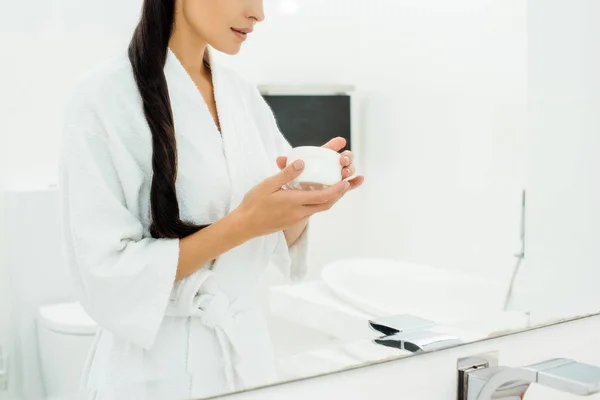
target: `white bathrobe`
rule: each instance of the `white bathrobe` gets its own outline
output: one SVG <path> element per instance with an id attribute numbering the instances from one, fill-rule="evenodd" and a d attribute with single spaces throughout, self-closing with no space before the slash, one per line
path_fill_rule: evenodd
<path id="1" fill-rule="evenodd" d="M 206 397 L 270 383 L 276 380 L 273 352 L 268 332 L 257 304 L 258 281 L 269 264 L 277 265 L 293 282 L 306 275 L 307 228 L 296 244 L 289 250 L 282 232 L 255 238 L 225 253 L 184 280 L 174 283 L 179 253 L 179 239 L 151 239 L 150 189 L 152 174 L 152 154 L 151 133 L 144 116 L 141 101 L 127 56 L 124 54 L 88 74 L 80 81 L 67 109 L 61 164 L 61 187 L 66 245 L 79 299 L 91 316 L 101 327 L 83 374 L 83 388 L 91 399 L 165 399 Z M 169 50 L 165 71 L 174 118 L 178 153 L 177 192 L 182 219 L 201 224 L 214 223 L 238 206 L 249 189 L 267 177 L 278 172 L 276 157 L 287 153 L 291 146 L 279 131 L 272 112 L 255 87 L 210 57 L 215 95 L 221 127 L 220 133 L 200 92 L 173 52 Z"/>

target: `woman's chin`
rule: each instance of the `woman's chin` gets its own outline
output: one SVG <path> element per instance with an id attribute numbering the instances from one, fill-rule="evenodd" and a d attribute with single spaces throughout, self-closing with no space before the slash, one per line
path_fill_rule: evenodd
<path id="1" fill-rule="evenodd" d="M 224 45 L 216 46 L 212 46 L 214 49 L 220 52 L 224 53 L 228 55 L 235 55 L 239 53 L 242 47 L 240 43 L 233 43 Z"/>

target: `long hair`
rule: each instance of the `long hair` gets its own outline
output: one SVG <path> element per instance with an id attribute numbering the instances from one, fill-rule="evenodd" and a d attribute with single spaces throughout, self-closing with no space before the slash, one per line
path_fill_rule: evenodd
<path id="1" fill-rule="evenodd" d="M 208 225 L 197 225 L 182 221 L 176 191 L 177 167 L 177 151 L 173 115 L 164 71 L 168 50 L 168 45 L 174 26 L 175 0 L 144 0 L 141 18 L 135 30 L 128 49 L 128 54 L 137 86 L 142 99 L 144 113 L 152 134 L 152 144 L 153 148 L 152 161 L 153 174 L 150 194 L 152 223 L 149 231 L 154 238 L 182 238 L 201 230 Z"/>

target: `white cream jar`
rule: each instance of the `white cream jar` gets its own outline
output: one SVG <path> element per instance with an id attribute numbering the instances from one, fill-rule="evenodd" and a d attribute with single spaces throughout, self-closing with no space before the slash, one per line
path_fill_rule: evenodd
<path id="1" fill-rule="evenodd" d="M 336 151 L 326 148 L 314 146 L 301 146 L 292 149 L 287 159 L 287 166 L 299 159 L 303 161 L 305 165 L 302 173 L 288 184 L 289 188 L 305 190 L 317 190 L 326 188 L 336 184 L 342 180 L 342 174 L 341 155 Z"/>

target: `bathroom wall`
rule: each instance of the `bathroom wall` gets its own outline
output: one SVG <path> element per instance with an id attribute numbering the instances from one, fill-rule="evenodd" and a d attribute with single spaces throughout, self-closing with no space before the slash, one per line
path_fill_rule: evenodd
<path id="1" fill-rule="evenodd" d="M 364 38 L 361 53 L 372 69 L 362 68 L 361 83 L 372 101 L 368 108 L 366 128 L 370 143 L 368 150 L 369 173 L 372 180 L 368 230 L 380 234 L 371 238 L 370 251 L 376 254 L 388 254 L 504 281 L 512 270 L 518 243 L 519 198 L 523 182 L 524 147 L 526 131 L 526 15 L 524 1 L 438 1 L 386 1 L 378 7 L 377 14 L 370 13 L 360 21 L 369 35 Z M 383 201 L 389 207 L 375 207 Z"/>
<path id="2" fill-rule="evenodd" d="M 533 302 L 523 304 L 542 320 L 600 310 L 600 293 L 597 288 L 600 257 L 600 189 L 598 185 L 600 166 L 600 78 L 598 74 L 600 67 L 600 28 L 596 22 L 600 12 L 600 3 L 595 0 L 579 0 L 566 2 L 558 0 L 530 0 L 529 5 L 529 87 L 530 103 L 529 126 L 527 246 L 525 264 L 519 281 L 531 291 Z"/>
<path id="3" fill-rule="evenodd" d="M 51 2 L 40 0 L 27 3 L 12 2 L 8 11 L 0 16 L 0 32 L 5 40 L 3 44 L 4 50 L 0 56 L 2 67 L 0 82 L 4 90 L 0 100 L 3 107 L 3 117 L 1 122 L 0 143 L 3 152 L 0 167 L 5 180 L 9 182 L 22 177 L 54 178 L 62 107 L 67 94 L 77 76 L 127 44 L 131 29 L 137 17 L 141 1 L 122 2 L 110 0 L 100 2 L 89 0 L 63 0 Z"/>

